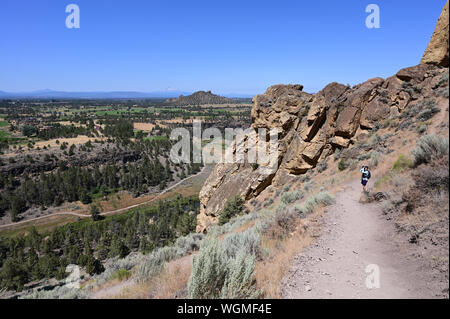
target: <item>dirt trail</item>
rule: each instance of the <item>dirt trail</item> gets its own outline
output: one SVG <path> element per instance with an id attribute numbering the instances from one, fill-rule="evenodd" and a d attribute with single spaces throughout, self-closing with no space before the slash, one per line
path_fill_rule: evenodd
<path id="1" fill-rule="evenodd" d="M 336 194 L 336 203 L 325 211 L 321 220 L 321 234 L 312 245 L 294 259 L 292 266 L 282 283 L 282 298 L 433 298 L 437 290 L 422 263 L 413 256 L 413 247 L 401 234 L 397 234 L 393 222 L 386 219 L 379 204 L 360 204 L 361 186 L 358 179 L 345 186 L 344 190 Z M 380 288 L 368 289 L 366 285 L 366 279 L 370 274 L 366 272 L 366 266 L 376 264 L 379 268 Z"/>

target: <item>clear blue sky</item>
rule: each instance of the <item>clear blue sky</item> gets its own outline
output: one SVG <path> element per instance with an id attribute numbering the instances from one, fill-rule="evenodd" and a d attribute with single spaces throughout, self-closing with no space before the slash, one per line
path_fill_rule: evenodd
<path id="1" fill-rule="evenodd" d="M 203 1 L 187 0 L 177 1 L 125 0 L 2 0 L 0 4 L 0 90 L 13 92 L 46 89 L 73 91 L 101 91 L 130 90 L 148 92 L 172 88 L 185 91 L 208 90 L 218 93 L 261 93 L 270 85 L 281 83 L 299 83 L 305 85 L 305 91 L 316 92 L 332 81 L 355 84 L 376 76 L 386 77 L 392 75 L 401 68 L 418 64 L 431 36 L 445 0 L 413 1 L 409 0 L 325 1 L 280 0 L 276 1 L 214 0 Z M 381 12 L 381 29 L 367 29 L 365 6 L 371 3 L 379 4 Z M 79 4 L 81 14 L 81 29 L 67 29 L 65 7 L 71 3 Z"/>

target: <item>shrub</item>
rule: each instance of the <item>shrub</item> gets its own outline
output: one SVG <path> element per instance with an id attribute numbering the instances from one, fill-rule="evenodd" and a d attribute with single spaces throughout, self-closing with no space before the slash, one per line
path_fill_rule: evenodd
<path id="1" fill-rule="evenodd" d="M 412 167 L 413 163 L 411 159 L 403 154 L 400 154 L 399 156 L 393 165 L 392 170 L 397 172 L 401 172 L 408 168 Z"/>
<path id="2" fill-rule="evenodd" d="M 433 89 L 436 89 L 441 86 L 446 84 L 447 83 L 449 79 L 449 75 L 448 71 L 446 72 L 444 72 L 440 77 L 438 81 L 433 87 Z"/>
<path id="3" fill-rule="evenodd" d="M 128 270 L 123 268 L 116 271 L 112 274 L 110 278 L 111 280 L 115 280 L 116 279 L 120 281 L 127 280 L 131 277 L 131 272 Z"/>
<path id="4" fill-rule="evenodd" d="M 51 290 L 35 290 L 29 293 L 27 293 L 19 297 L 21 299 L 83 299 L 87 298 L 84 290 L 80 289 L 73 288 L 69 288 L 66 286 L 55 287 L 55 288 Z"/>
<path id="5" fill-rule="evenodd" d="M 432 160 L 441 158 L 449 154 L 449 140 L 442 136 L 426 135 L 419 139 L 416 148 L 412 152 L 414 159 L 414 165 L 417 166 L 424 163 L 428 163 Z"/>
<path id="6" fill-rule="evenodd" d="M 341 159 L 338 164 L 338 168 L 341 172 L 342 171 L 349 167 L 349 163 L 344 159 Z"/>
<path id="7" fill-rule="evenodd" d="M 227 201 L 224 208 L 220 213 L 219 218 L 219 225 L 222 225 L 226 223 L 234 216 L 239 214 L 243 211 L 244 205 L 244 201 L 241 197 L 241 196 L 238 195 Z"/>
<path id="8" fill-rule="evenodd" d="M 183 256 L 193 251 L 195 251 L 199 249 L 200 248 L 200 244 L 204 237 L 204 235 L 200 233 L 192 233 L 186 236 L 180 237 L 176 240 L 175 245 L 174 245 L 177 250 L 177 255 L 179 256 Z"/>
<path id="9" fill-rule="evenodd" d="M 190 298 L 198 299 L 215 298 L 219 298 L 221 294 L 221 290 L 225 282 L 227 270 L 227 262 L 224 257 L 223 249 L 218 240 L 215 239 L 208 242 L 209 243 L 202 248 L 198 256 L 194 257 L 191 275 L 188 282 L 188 293 Z"/>
<path id="10" fill-rule="evenodd" d="M 260 294 L 255 288 L 254 270 L 255 266 L 255 257 L 247 254 L 242 249 L 237 254 L 236 258 L 229 263 L 227 269 L 227 273 L 221 293 L 220 299 L 240 299 L 257 298 Z"/>
<path id="11" fill-rule="evenodd" d="M 439 91 L 439 95 L 445 98 L 449 98 L 449 87 L 446 87 Z"/>
<path id="12" fill-rule="evenodd" d="M 294 213 L 290 211 L 285 211 L 280 213 L 275 216 L 275 223 L 282 229 L 286 232 L 290 232 L 291 231 L 295 228 L 295 224 L 294 221 L 298 216 Z"/>
<path id="13" fill-rule="evenodd" d="M 360 155 L 358 155 L 357 160 L 359 161 L 366 160 L 370 158 L 372 153 L 364 153 Z"/>
<path id="14" fill-rule="evenodd" d="M 370 166 L 375 167 L 378 165 L 379 158 L 380 156 L 380 152 L 376 151 L 373 151 L 370 155 Z"/>
<path id="15" fill-rule="evenodd" d="M 449 186 L 449 175 L 448 156 L 442 158 L 431 163 L 431 165 L 425 165 L 418 168 L 413 174 L 413 178 L 415 182 L 415 186 L 419 189 L 423 191 L 440 189 L 444 190 L 448 190 Z"/>
<path id="16" fill-rule="evenodd" d="M 340 158 L 342 151 L 342 149 L 336 149 L 334 155 L 333 154 L 334 161 L 336 161 Z"/>
<path id="17" fill-rule="evenodd" d="M 256 256 L 261 256 L 260 245 L 260 237 L 253 227 L 243 232 L 229 234 L 223 241 L 222 245 L 224 249 L 223 252 L 227 259 L 231 259 L 234 258 L 239 250 L 242 250 L 249 254 Z"/>
<path id="18" fill-rule="evenodd" d="M 379 134 L 374 134 L 370 139 L 370 145 L 372 146 L 383 143 L 384 142 L 383 138 L 378 135 Z"/>
<path id="19" fill-rule="evenodd" d="M 224 240 L 222 244 L 216 239 L 209 240 L 201 249 L 199 255 L 194 258 L 191 274 L 188 284 L 188 293 L 190 298 L 198 299 L 213 298 L 257 298 L 259 294 L 255 287 L 254 272 L 256 247 L 260 247 L 260 237 L 253 228 L 241 233 L 237 233 L 230 235 Z"/>
<path id="20" fill-rule="evenodd" d="M 319 173 L 323 172 L 324 171 L 328 168 L 328 165 L 326 161 L 323 161 L 317 165 L 317 169 Z"/>
<path id="21" fill-rule="evenodd" d="M 177 248 L 170 246 L 166 246 L 153 252 L 149 255 L 147 260 L 142 264 L 139 270 L 139 280 L 144 281 L 155 275 L 161 271 L 165 263 L 174 259 L 177 255 Z"/>
<path id="22" fill-rule="evenodd" d="M 298 206 L 296 206 L 297 211 L 298 209 L 299 214 L 309 214 L 313 212 L 319 205 L 322 205 L 327 206 L 333 204 L 335 201 L 333 196 L 326 192 L 322 192 L 308 198 L 302 205 Z"/>
<path id="23" fill-rule="evenodd" d="M 431 100 L 426 100 L 423 104 L 421 108 L 422 109 L 417 115 L 417 119 L 421 121 L 426 121 L 433 117 L 436 113 L 440 112 L 440 110 L 436 105 L 435 101 Z"/>
<path id="24" fill-rule="evenodd" d="M 289 204 L 296 201 L 296 200 L 301 199 L 302 196 L 300 192 L 298 191 L 295 191 L 291 192 L 283 193 L 281 197 L 281 202 L 285 204 Z"/>
<path id="25" fill-rule="evenodd" d="M 306 182 L 303 186 L 303 189 L 306 193 L 307 192 L 312 188 L 313 184 L 313 182 L 311 181 Z"/>
<path id="26" fill-rule="evenodd" d="M 279 213 L 287 210 L 287 205 L 285 203 L 281 202 L 276 206 L 275 211 L 278 214 Z"/>
<path id="27" fill-rule="evenodd" d="M 263 206 L 266 207 L 267 207 L 273 204 L 274 200 L 272 198 L 268 198 L 264 201 Z"/>
<path id="28" fill-rule="evenodd" d="M 417 115 L 418 120 L 422 121 L 426 121 L 430 119 L 434 115 L 433 113 L 430 109 L 426 109 L 422 111 Z"/>
<path id="29" fill-rule="evenodd" d="M 417 130 L 419 134 L 421 134 L 425 133 L 427 129 L 427 125 L 426 124 L 422 124 Z"/>

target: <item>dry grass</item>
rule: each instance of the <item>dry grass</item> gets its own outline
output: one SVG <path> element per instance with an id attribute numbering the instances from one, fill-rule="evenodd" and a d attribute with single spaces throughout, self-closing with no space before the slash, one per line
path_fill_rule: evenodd
<path id="1" fill-rule="evenodd" d="M 76 127 L 86 127 L 86 124 L 81 124 L 76 122 L 64 121 L 60 121 L 58 122 L 54 122 L 61 125 L 69 126 L 73 126 L 72 125 Z"/>
<path id="2" fill-rule="evenodd" d="M 187 290 L 186 290 L 192 267 L 192 258 L 195 253 L 172 261 L 166 264 L 161 273 L 148 281 L 144 283 L 139 283 L 125 288 L 116 296 L 113 298 L 126 299 L 163 299 L 186 298 Z"/>
<path id="3" fill-rule="evenodd" d="M 291 264 L 293 257 L 302 251 L 306 247 L 311 244 L 312 239 L 311 232 L 307 229 L 310 223 L 308 220 L 303 220 L 296 218 L 293 231 L 288 233 L 278 225 L 273 224 L 262 237 L 261 241 L 262 247 L 269 253 L 262 260 L 257 262 L 255 268 L 255 276 L 258 288 L 263 289 L 265 298 L 281 298 L 281 282 Z"/>
<path id="4" fill-rule="evenodd" d="M 147 131 L 151 131 L 156 125 L 152 123 L 145 123 L 135 122 L 134 124 L 133 122 L 134 129 L 138 130 Z"/>
<path id="5" fill-rule="evenodd" d="M 70 145 L 74 144 L 76 145 L 83 144 L 89 141 L 93 142 L 97 139 L 98 140 L 102 140 L 103 138 L 94 137 L 90 137 L 83 135 L 79 135 L 78 137 L 74 138 L 64 138 L 54 139 L 46 141 L 40 141 L 36 142 L 35 147 L 39 147 L 42 148 L 46 146 L 50 145 L 50 147 L 60 147 L 61 144 L 65 142 L 69 144 Z M 59 144 L 56 143 L 57 140 L 59 140 Z"/>

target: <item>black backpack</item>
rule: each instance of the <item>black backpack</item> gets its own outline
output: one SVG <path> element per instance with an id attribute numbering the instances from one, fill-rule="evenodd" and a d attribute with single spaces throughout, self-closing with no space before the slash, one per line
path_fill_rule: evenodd
<path id="1" fill-rule="evenodd" d="M 371 178 L 371 174 L 369 170 L 367 172 L 366 178 L 367 176 L 367 179 L 370 179 Z"/>

